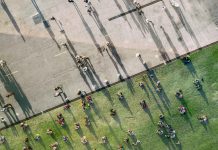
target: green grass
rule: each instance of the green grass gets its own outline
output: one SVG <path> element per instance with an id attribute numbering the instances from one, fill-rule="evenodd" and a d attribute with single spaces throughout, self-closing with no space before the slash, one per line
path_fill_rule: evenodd
<path id="1" fill-rule="evenodd" d="M 88 149 L 95 149 L 99 150 L 108 149 L 117 149 L 119 144 L 123 144 L 126 149 L 143 149 L 154 150 L 177 149 L 181 148 L 185 150 L 213 150 L 217 149 L 218 145 L 218 94 L 218 45 L 216 44 L 202 50 L 191 55 L 193 66 L 188 68 L 179 60 L 173 62 L 167 65 L 154 69 L 156 76 L 160 80 L 166 95 L 159 97 L 156 93 L 154 88 L 146 73 L 137 76 L 126 82 L 122 82 L 101 91 L 92 94 L 95 104 L 95 108 L 83 112 L 81 106 L 81 100 L 71 103 L 72 107 L 69 111 L 65 111 L 61 108 L 56 109 L 27 121 L 30 126 L 31 131 L 25 134 L 18 125 L 1 131 L 1 134 L 6 136 L 8 144 L 0 145 L 1 150 L 7 149 L 20 150 L 24 145 L 23 141 L 25 137 L 30 137 L 30 143 L 34 150 L 38 150 L 49 149 L 49 144 L 59 141 L 59 148 L 64 150 L 71 149 L 79 150 Z M 181 147 L 178 147 L 173 141 L 161 138 L 156 134 L 157 127 L 156 125 L 159 120 L 158 116 L 162 113 L 163 110 L 167 122 L 176 130 L 178 139 L 181 143 Z M 174 97 L 175 93 L 177 89 L 182 89 L 184 93 L 184 101 L 189 111 L 186 117 L 180 116 L 177 109 L 181 103 Z M 136 133 L 136 137 L 141 141 L 141 146 L 136 147 L 126 145 L 122 140 L 127 137 L 126 130 L 131 129 Z M 192 80 L 204 77 L 203 88 L 205 95 L 203 96 L 194 88 Z M 65 128 L 59 126 L 55 121 L 57 112 L 61 112 L 64 116 L 67 124 Z M 200 124 L 196 117 L 203 114 L 209 115 L 209 124 L 205 127 Z M 149 111 L 144 112 L 139 105 L 139 100 L 145 99 L 149 107 Z M 89 129 L 84 126 L 84 121 L 83 117 L 87 114 L 90 118 L 93 126 Z M 126 98 L 127 103 L 124 104 L 119 101 L 116 94 L 118 91 L 122 91 Z M 80 134 L 74 130 L 74 122 L 80 122 L 82 128 Z M 118 116 L 114 119 L 111 117 L 109 111 L 111 107 L 117 110 Z M 85 146 L 79 141 L 82 134 L 87 137 L 89 144 Z M 47 128 L 52 128 L 55 133 L 55 138 L 46 135 Z M 102 136 L 107 136 L 109 140 L 109 144 L 105 145 L 100 144 Z M 70 144 L 63 143 L 62 135 L 70 136 Z M 146 91 L 142 90 L 138 85 L 141 80 L 145 83 Z M 41 142 L 34 141 L 34 136 L 39 133 L 42 138 Z M 195 74 L 190 73 L 195 69 Z"/>

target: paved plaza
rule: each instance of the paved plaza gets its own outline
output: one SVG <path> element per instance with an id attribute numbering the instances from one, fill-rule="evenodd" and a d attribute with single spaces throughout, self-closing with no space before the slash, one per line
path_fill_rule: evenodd
<path id="1" fill-rule="evenodd" d="M 142 7 L 143 15 L 139 14 L 131 0 L 92 0 L 91 2 L 95 13 L 89 14 L 83 0 L 75 0 L 74 3 L 70 3 L 66 0 L 54 0 L 50 1 L 38 0 L 23 0 L 15 3 L 13 0 L 1 0 L 0 13 L 0 60 L 6 61 L 6 65 L 1 68 L 0 81 L 0 97 L 1 103 L 11 103 L 15 108 L 14 114 L 5 116 L 5 112 L 0 112 L 0 116 L 7 118 L 8 123 L 16 122 L 19 119 L 23 119 L 63 103 L 63 100 L 59 97 L 54 97 L 54 87 L 61 85 L 66 93 L 69 99 L 73 99 L 77 97 L 78 88 L 87 92 L 93 91 L 106 85 L 104 81 L 107 80 L 111 83 L 118 82 L 118 73 L 124 78 L 134 75 L 145 70 L 144 63 L 151 67 L 158 65 L 212 43 L 218 41 L 218 0 L 176 0 L 177 6 L 172 6 L 169 0 L 138 0 Z M 89 57 L 90 63 L 93 67 L 93 70 L 85 72 L 77 67 L 75 56 L 80 55 Z M 8 98 L 5 97 L 9 91 L 16 94 Z M 141 61 L 136 57 L 136 53 L 141 53 Z M 111 48 L 105 49 L 108 41 Z M 57 20 L 50 20 L 53 16 Z"/>

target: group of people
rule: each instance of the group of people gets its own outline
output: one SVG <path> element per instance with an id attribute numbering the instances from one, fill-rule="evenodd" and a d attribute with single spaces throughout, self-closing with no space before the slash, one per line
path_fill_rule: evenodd
<path id="1" fill-rule="evenodd" d="M 58 113 L 57 115 L 57 119 L 59 120 L 56 120 L 58 124 L 59 124 L 63 127 L 65 124 L 65 120 L 62 114 L 60 113 Z"/>
<path id="2" fill-rule="evenodd" d="M 92 97 L 90 95 L 86 97 L 87 98 L 83 100 L 82 98 L 82 108 L 84 112 L 85 110 L 90 108 L 90 106 L 94 106 L 94 103 Z"/>
<path id="3" fill-rule="evenodd" d="M 158 125 L 157 123 L 158 128 L 156 132 L 158 135 L 163 136 L 167 138 L 175 139 L 176 137 L 176 132 L 172 127 L 171 125 L 167 124 L 167 122 L 165 120 L 164 115 L 161 114 L 159 117 L 160 121 L 159 119 Z M 178 140 L 177 145 L 179 142 Z"/>

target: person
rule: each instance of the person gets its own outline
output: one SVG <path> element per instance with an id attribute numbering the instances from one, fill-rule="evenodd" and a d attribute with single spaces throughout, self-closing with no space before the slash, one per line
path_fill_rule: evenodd
<path id="1" fill-rule="evenodd" d="M 81 139 L 81 142 L 84 144 L 86 144 L 88 141 L 86 137 L 87 136 L 83 136 Z"/>
<path id="2" fill-rule="evenodd" d="M 124 146 L 123 145 L 119 145 L 118 148 L 118 150 L 124 150 Z"/>
<path id="3" fill-rule="evenodd" d="M 140 104 L 142 108 L 142 109 L 146 109 L 147 107 L 147 105 L 145 101 L 146 100 L 142 100 L 140 103 Z"/>
<path id="4" fill-rule="evenodd" d="M 160 83 L 159 79 L 156 83 L 156 86 L 159 87 L 160 87 Z"/>
<path id="5" fill-rule="evenodd" d="M 28 128 L 28 124 L 24 122 L 21 122 L 20 125 L 20 127 L 24 130 Z"/>
<path id="6" fill-rule="evenodd" d="M 160 113 L 159 118 L 162 122 L 164 120 L 164 116 L 165 115 L 161 114 Z"/>
<path id="7" fill-rule="evenodd" d="M 80 129 L 80 124 L 78 123 L 74 123 L 75 127 L 75 131 L 76 130 Z"/>
<path id="8" fill-rule="evenodd" d="M 189 55 L 185 55 L 187 56 L 181 57 L 181 58 L 183 62 L 185 65 L 191 62 L 190 56 Z"/>
<path id="9" fill-rule="evenodd" d="M 129 138 L 127 137 L 128 138 L 124 138 L 124 142 L 129 143 Z"/>
<path id="10" fill-rule="evenodd" d="M 116 114 L 116 110 L 112 109 L 110 109 L 110 114 L 111 116 L 115 116 Z"/>
<path id="11" fill-rule="evenodd" d="M 1 117 L 1 122 L 3 123 L 7 122 L 6 121 L 4 117 Z"/>
<path id="12" fill-rule="evenodd" d="M 25 146 L 24 145 L 23 150 L 32 150 L 32 147 L 28 145 L 29 146 Z"/>
<path id="13" fill-rule="evenodd" d="M 107 138 L 108 137 L 104 136 L 100 139 L 102 139 L 102 142 L 103 144 L 107 143 Z"/>
<path id="14" fill-rule="evenodd" d="M 6 103 L 8 104 L 4 104 L 2 107 L 2 111 L 1 109 L 2 112 L 6 111 L 10 108 L 13 108 L 12 104 Z"/>
<path id="15" fill-rule="evenodd" d="M 2 144 L 6 142 L 6 140 L 5 136 L 0 136 L 0 144 Z"/>
<path id="16" fill-rule="evenodd" d="M 144 86 L 144 83 L 143 82 L 139 82 L 139 88 L 140 86 L 143 90 Z"/>
<path id="17" fill-rule="evenodd" d="M 198 117 L 198 119 L 200 122 L 201 123 L 207 123 L 208 121 L 208 117 L 206 115 L 202 115 L 204 116 Z"/>
<path id="18" fill-rule="evenodd" d="M 49 146 L 53 149 L 51 150 L 57 150 L 58 146 L 58 142 L 56 142 L 52 144 Z"/>
<path id="19" fill-rule="evenodd" d="M 181 115 L 186 114 L 186 108 L 182 105 L 178 107 L 178 109 Z"/>
<path id="20" fill-rule="evenodd" d="M 72 2 L 73 4 L 74 0 L 68 0 L 68 2 Z"/>
<path id="21" fill-rule="evenodd" d="M 37 141 L 39 141 L 41 139 L 39 134 L 36 134 L 35 138 L 33 138 Z"/>
<path id="22" fill-rule="evenodd" d="M 6 96 L 8 99 L 9 97 L 14 95 L 14 92 L 9 92 Z"/>
<path id="23" fill-rule="evenodd" d="M 193 81 L 193 83 L 197 89 L 198 90 L 200 90 L 202 86 L 199 79 L 197 79 Z"/>
<path id="24" fill-rule="evenodd" d="M 165 127 L 164 126 L 164 125 L 163 121 L 160 120 L 157 125 L 161 128 Z"/>
<path id="25" fill-rule="evenodd" d="M 135 134 L 132 130 L 128 129 L 127 134 L 131 136 L 135 136 Z"/>
<path id="26" fill-rule="evenodd" d="M 123 100 L 124 98 L 124 96 L 122 92 L 120 92 L 116 95 L 118 95 L 119 100 Z"/>
<path id="27" fill-rule="evenodd" d="M 63 117 L 62 113 L 58 113 L 57 116 L 58 119 L 62 119 Z"/>
<path id="28" fill-rule="evenodd" d="M 91 96 L 90 95 L 86 97 L 87 102 L 92 105 L 94 104 Z"/>
<path id="29" fill-rule="evenodd" d="M 52 135 L 53 134 L 53 130 L 51 129 L 47 129 L 47 132 L 45 132 L 49 135 Z"/>
<path id="30" fill-rule="evenodd" d="M 64 110 L 66 110 L 70 108 L 71 107 L 67 102 L 64 106 Z"/>
<path id="31" fill-rule="evenodd" d="M 181 88 L 180 90 L 176 92 L 175 96 L 179 99 L 183 99 L 183 96 Z"/>
<path id="32" fill-rule="evenodd" d="M 91 123 L 87 116 L 83 119 L 85 119 L 85 126 L 90 126 L 91 124 Z"/>
<path id="33" fill-rule="evenodd" d="M 64 142 L 67 142 L 68 141 L 68 137 L 66 136 L 64 136 L 62 137 Z"/>
<path id="34" fill-rule="evenodd" d="M 141 141 L 137 139 L 138 140 L 134 143 L 131 144 L 135 146 L 136 146 L 140 144 L 141 142 Z"/>
<path id="35" fill-rule="evenodd" d="M 159 129 L 158 129 L 156 133 L 159 135 L 163 135 L 163 130 Z"/>

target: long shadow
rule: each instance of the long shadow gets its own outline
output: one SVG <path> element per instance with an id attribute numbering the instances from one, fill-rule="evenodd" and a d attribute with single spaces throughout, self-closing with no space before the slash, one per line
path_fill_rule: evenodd
<path id="1" fill-rule="evenodd" d="M 124 12 L 121 6 L 117 0 L 114 0 L 114 1 L 116 5 L 119 9 L 121 13 L 125 13 Z M 126 16 L 123 16 L 123 19 L 127 22 L 130 27 L 131 28 L 132 28 Z"/>
<path id="2" fill-rule="evenodd" d="M 145 113 L 146 113 L 150 116 L 149 117 L 153 124 L 154 124 L 154 120 L 149 108 L 148 107 L 145 109 L 143 109 Z"/>
<path id="3" fill-rule="evenodd" d="M 200 94 L 206 103 L 209 105 L 208 97 L 207 96 L 204 90 L 203 91 L 203 86 L 199 91 Z"/>
<path id="4" fill-rule="evenodd" d="M 89 34 L 94 44 L 98 50 L 101 54 L 102 55 L 103 55 L 101 47 L 97 42 L 93 33 L 91 29 L 85 20 L 76 3 L 75 1 L 73 4 L 77 12 L 81 19 L 81 22 L 82 20 L 84 27 L 85 25 L 86 30 Z"/>
<path id="5" fill-rule="evenodd" d="M 171 40 L 170 36 L 169 35 L 165 30 L 164 27 L 161 26 L 161 30 L 162 29 L 165 36 L 170 46 L 175 54 L 176 58 L 180 58 L 178 57 L 180 56 L 176 48 Z"/>
<path id="6" fill-rule="evenodd" d="M 186 30 L 191 36 L 192 38 L 195 42 L 197 46 L 197 48 L 200 48 L 201 47 L 199 42 L 194 32 L 186 19 L 180 7 L 173 7 L 175 11 L 179 17 L 182 23 Z"/>
<path id="7" fill-rule="evenodd" d="M 5 89 L 9 92 L 13 92 L 14 93 L 14 97 L 18 103 L 22 110 L 24 114 L 27 118 L 34 114 L 32 107 L 23 91 L 20 86 L 15 79 L 7 65 L 6 63 L 0 70 L 2 76 L 0 76 L 0 79 L 4 85 Z"/>
<path id="8" fill-rule="evenodd" d="M 4 10 L 7 14 L 14 27 L 16 30 L 20 35 L 24 42 L 25 42 L 25 39 L 21 32 L 21 31 L 16 21 L 8 8 L 7 5 L 4 0 L 1 0 L 1 5 Z"/>
<path id="9" fill-rule="evenodd" d="M 59 135 L 63 136 L 63 135 L 60 129 L 57 125 L 57 123 L 50 113 L 49 111 L 48 113 L 49 115 L 52 120 L 56 130 L 54 130 L 59 132 Z M 54 138 L 56 137 L 54 136 L 53 136 Z M 54 132 L 54 134 L 55 134 L 55 133 Z"/>
<path id="10" fill-rule="evenodd" d="M 128 74 L 124 66 L 118 53 L 117 52 L 116 48 L 108 34 L 102 23 L 99 18 L 98 14 L 94 7 L 93 6 L 94 12 L 92 13 L 92 17 L 98 27 L 102 34 L 105 38 L 108 43 L 109 43 L 108 48 L 109 48 L 111 53 L 116 60 L 119 65 L 122 69 L 126 76 L 128 77 Z"/>
<path id="11" fill-rule="evenodd" d="M 145 79 L 145 77 L 143 77 L 143 81 L 147 84 L 145 84 L 151 94 L 157 105 L 162 114 L 164 114 L 164 112 L 160 104 L 154 94 L 152 90 Z M 169 109 L 167 106 L 166 109 L 170 114 Z"/>
<path id="12" fill-rule="evenodd" d="M 14 136 L 18 136 L 18 132 L 15 126 L 11 126 L 10 128 Z M 5 115 L 8 119 L 10 123 L 10 124 L 14 123 L 11 119 L 9 115 L 6 113 Z M 7 123 L 4 125 L 7 126 Z"/>
<path id="13" fill-rule="evenodd" d="M 60 45 L 58 43 L 52 30 L 49 24 L 42 13 L 37 4 L 35 0 L 31 0 L 32 3 L 35 8 L 40 16 L 43 22 L 45 28 L 52 39 L 55 43 L 58 48 L 61 49 Z"/>
<path id="14" fill-rule="evenodd" d="M 130 15 L 137 27 L 141 32 L 141 33 L 143 36 L 144 37 L 145 37 L 145 33 L 143 31 L 140 26 L 140 24 L 137 20 L 133 14 L 134 13 L 130 13 Z M 127 0 L 123 0 L 124 3 L 127 9 L 128 10 L 132 10 L 134 7 L 135 9 L 135 7 L 132 1 Z"/>
<path id="15" fill-rule="evenodd" d="M 170 58 L 165 49 L 162 42 L 161 41 L 159 37 L 159 36 L 155 30 L 153 23 L 148 23 L 148 27 L 149 33 L 150 33 L 152 38 L 154 41 L 154 42 L 156 45 L 161 55 L 161 56 L 165 62 L 169 62 L 170 60 Z"/>
<path id="16" fill-rule="evenodd" d="M 14 108 L 12 108 L 6 112 L 4 113 L 8 113 L 11 118 L 12 118 L 14 122 L 19 122 L 19 119 L 16 113 Z"/>
<path id="17" fill-rule="evenodd" d="M 119 100 L 122 105 L 131 113 L 132 116 L 133 114 L 131 110 L 125 97 L 124 96 L 122 100 Z"/>
<path id="18" fill-rule="evenodd" d="M 92 123 L 88 128 L 90 132 L 94 135 L 95 139 L 98 139 L 98 137 L 92 125 Z"/>
<path id="19" fill-rule="evenodd" d="M 170 20 L 173 27 L 178 37 L 178 39 L 181 43 L 181 44 L 185 50 L 187 54 L 188 52 L 189 54 L 189 50 L 188 47 L 185 42 L 181 32 L 180 31 L 173 17 L 167 8 L 167 7 L 163 10 L 165 10 L 165 12 Z"/>
<path id="20" fill-rule="evenodd" d="M 186 114 L 182 116 L 189 124 L 193 132 L 194 132 L 194 129 L 191 121 L 189 116 L 187 115 L 189 114 Z"/>
<path id="21" fill-rule="evenodd" d="M 192 62 L 190 61 L 189 63 L 185 64 L 185 65 L 193 77 L 197 77 L 198 79 L 198 76 L 197 71 L 196 71 L 194 66 Z"/>

